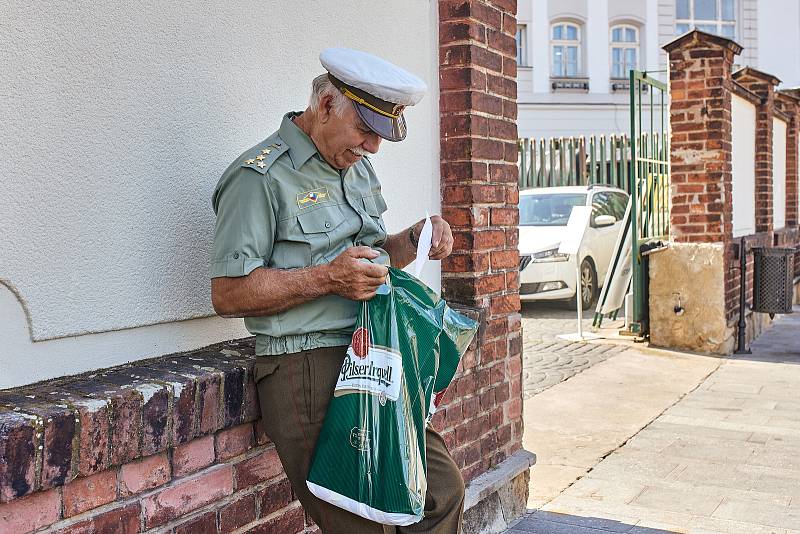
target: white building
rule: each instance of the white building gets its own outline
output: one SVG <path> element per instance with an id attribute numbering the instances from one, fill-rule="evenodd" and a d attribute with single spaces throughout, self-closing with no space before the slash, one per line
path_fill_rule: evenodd
<path id="1" fill-rule="evenodd" d="M 210 197 L 220 175 L 234 158 L 276 130 L 285 111 L 306 109 L 313 77 L 324 71 L 317 56 L 324 47 L 347 46 L 378 54 L 416 73 L 428 83 L 428 95 L 406 114 L 410 133 L 403 143 L 384 143 L 374 161 L 390 209 L 384 217 L 391 232 L 440 210 L 437 3 L 416 2 L 400 9 L 377 9 L 367 0 L 339 3 L 328 0 L 301 5 L 291 0 L 227 2 L 220 0 L 193 4 L 149 3 L 147 10 L 136 4 L 82 1 L 66 3 L 10 2 L 0 18 L 0 124 L 0 167 L 3 171 L 0 199 L 0 389 L 150 357 L 198 348 L 224 340 L 247 336 L 241 321 L 218 318 L 211 307 L 209 259 L 214 220 Z M 430 262 L 425 278 L 434 288 L 439 285 L 439 262 Z M 419 30 L 413 46 L 407 46 L 409 27 Z"/>
<path id="2" fill-rule="evenodd" d="M 521 0 L 518 5 L 518 125 L 520 137 L 554 137 L 629 132 L 629 105 L 628 72 L 631 68 L 651 72 L 657 79 L 666 80 L 666 56 L 660 47 L 679 35 L 694 28 L 732 38 L 745 48 L 737 62 L 773 74 L 783 81 L 782 87 L 800 86 L 800 0 Z"/>

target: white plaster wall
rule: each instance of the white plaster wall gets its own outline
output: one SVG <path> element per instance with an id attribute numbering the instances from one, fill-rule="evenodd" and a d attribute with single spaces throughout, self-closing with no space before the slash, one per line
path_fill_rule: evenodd
<path id="1" fill-rule="evenodd" d="M 732 122 L 731 132 L 732 136 L 732 186 L 733 236 L 738 237 L 755 233 L 755 145 L 756 109 L 754 105 L 745 99 L 734 94 L 732 100 L 731 112 Z"/>
<path id="2" fill-rule="evenodd" d="M 439 207 L 437 2 L 411 2 L 380 9 L 367 0 L 342 3 L 328 0 L 302 5 L 293 1 L 179 4 L 151 0 L 132 4 L 84 1 L 67 3 L 11 2 L 5 4 L 0 22 L 0 124 L 0 164 L 4 188 L 0 206 L 0 283 L 0 306 L 0 387 L 187 349 L 245 334 L 240 321 L 211 318 L 208 259 L 213 227 L 210 197 L 219 175 L 233 158 L 277 129 L 283 112 L 305 108 L 311 78 L 322 71 L 316 56 L 327 46 L 348 46 L 376 53 L 413 71 L 429 83 L 429 95 L 406 115 L 411 131 L 404 143 L 385 143 L 375 161 L 390 208 L 385 220 L 393 232 Z M 426 280 L 438 288 L 438 264 L 426 269 Z M 413 47 L 407 35 L 414 28 Z"/>
<path id="3" fill-rule="evenodd" d="M 551 67 L 550 66 L 550 18 L 548 10 L 548 0 L 533 0 L 531 25 L 532 31 L 533 57 L 533 89 L 535 93 L 547 93 L 551 90 L 549 80 Z M 518 100 L 523 101 L 522 94 Z"/>
<path id="4" fill-rule="evenodd" d="M 609 20 L 626 19 L 632 19 L 638 21 L 644 21 L 648 7 L 648 0 L 608 0 L 608 16 Z"/>
<path id="5" fill-rule="evenodd" d="M 588 19 L 586 25 L 586 40 L 584 44 L 584 49 L 586 53 L 586 58 L 584 62 L 585 70 L 589 78 L 589 93 L 609 93 L 610 61 L 610 46 L 608 0 L 592 0 L 588 5 Z"/>
<path id="6" fill-rule="evenodd" d="M 518 130 L 519 136 L 524 138 L 533 137 L 537 138 L 548 137 L 613 134 L 630 134 L 630 108 L 627 94 L 613 96 L 613 102 L 578 102 L 577 97 L 587 95 L 571 95 L 574 99 L 564 98 L 568 95 L 555 95 L 552 103 L 544 99 L 536 102 L 519 104 Z M 645 105 L 642 112 L 642 131 L 649 131 L 649 106 Z M 660 119 L 656 119 L 655 127 L 660 129 Z M 660 110 L 656 106 L 655 113 Z M 610 95 L 605 95 L 607 100 Z"/>
<path id="7" fill-rule="evenodd" d="M 786 146 L 787 126 L 786 122 L 780 119 L 773 118 L 773 225 L 775 230 L 785 228 L 786 216 Z"/>
<path id="8" fill-rule="evenodd" d="M 576 20 L 585 21 L 588 16 L 588 11 L 587 4 L 598 0 L 548 0 L 548 16 L 552 22 L 554 19 L 574 17 Z"/>

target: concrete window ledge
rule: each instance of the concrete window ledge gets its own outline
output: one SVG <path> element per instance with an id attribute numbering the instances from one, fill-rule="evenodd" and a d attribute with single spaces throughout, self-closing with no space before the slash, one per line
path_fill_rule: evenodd
<path id="1" fill-rule="evenodd" d="M 463 532 L 473 534 L 494 534 L 504 532 L 512 523 L 526 512 L 529 480 L 529 470 L 536 460 L 536 456 L 529 451 L 519 450 L 497 466 L 472 480 L 467 487 L 465 497 L 464 525 Z"/>

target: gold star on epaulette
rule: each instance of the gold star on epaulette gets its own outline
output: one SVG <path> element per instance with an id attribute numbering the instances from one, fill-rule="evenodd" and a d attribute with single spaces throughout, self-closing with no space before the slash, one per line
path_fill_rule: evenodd
<path id="1" fill-rule="evenodd" d="M 268 148 L 264 148 L 266 149 L 261 150 L 261 153 L 266 155 L 270 155 L 268 154 L 272 151 Z"/>
<path id="2" fill-rule="evenodd" d="M 255 159 L 248 159 L 250 160 L 246 160 L 245 162 L 247 165 L 251 165 L 255 163 Z"/>
<path id="3" fill-rule="evenodd" d="M 260 161 L 256 164 L 259 168 L 263 168 L 262 169 L 267 165 L 262 162 L 264 161 Z"/>
<path id="4" fill-rule="evenodd" d="M 262 155 L 258 155 L 255 159 L 259 161 L 262 161 L 266 158 Z"/>

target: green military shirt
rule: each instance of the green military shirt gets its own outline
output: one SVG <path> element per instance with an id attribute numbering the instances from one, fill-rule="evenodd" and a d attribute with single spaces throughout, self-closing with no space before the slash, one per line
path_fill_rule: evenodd
<path id="1" fill-rule="evenodd" d="M 387 208 L 381 193 L 381 186 L 369 161 L 363 158 L 345 171 L 334 169 L 321 157 L 311 139 L 291 121 L 298 113 L 285 114 L 279 130 L 243 154 L 225 170 L 212 196 L 216 218 L 211 270 L 211 277 L 239 277 L 247 275 L 257 268 L 296 269 L 328 263 L 349 247 L 362 245 L 374 248 L 382 254 L 374 261 L 389 264 L 388 254 L 381 248 L 387 236 L 382 214 Z M 256 338 L 256 354 L 273 355 L 297 352 L 321 347 L 348 345 L 359 309 L 357 302 L 335 295 L 328 295 L 275 315 L 245 318 L 245 326 Z"/>

